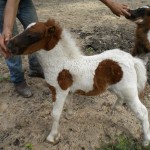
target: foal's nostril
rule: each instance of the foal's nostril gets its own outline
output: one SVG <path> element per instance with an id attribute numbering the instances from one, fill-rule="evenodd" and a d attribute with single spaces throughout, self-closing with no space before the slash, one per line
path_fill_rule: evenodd
<path id="1" fill-rule="evenodd" d="M 14 45 L 10 42 L 8 42 L 7 45 L 8 50 L 11 51 L 11 50 L 13 46 Z"/>
<path id="2" fill-rule="evenodd" d="M 17 50 L 12 42 L 9 41 L 7 44 L 7 47 L 8 51 L 12 53 L 13 54 L 17 53 Z"/>

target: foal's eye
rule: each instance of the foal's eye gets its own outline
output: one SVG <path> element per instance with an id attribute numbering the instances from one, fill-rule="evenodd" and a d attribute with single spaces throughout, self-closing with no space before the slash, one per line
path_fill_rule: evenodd
<path id="1" fill-rule="evenodd" d="M 150 10 L 147 14 L 147 16 L 150 16 Z"/>
<path id="2" fill-rule="evenodd" d="M 30 34 L 26 36 L 30 39 L 34 38 L 34 36 Z"/>
<path id="3" fill-rule="evenodd" d="M 29 44 L 37 42 L 40 40 L 41 40 L 41 34 L 37 33 L 31 33 L 33 34 L 29 33 L 31 34 L 26 34 L 26 36 L 28 43 L 31 43 Z"/>
<path id="4" fill-rule="evenodd" d="M 36 34 L 29 34 L 28 33 L 27 38 L 32 41 L 36 41 L 40 39 L 40 36 L 39 35 L 35 33 Z"/>

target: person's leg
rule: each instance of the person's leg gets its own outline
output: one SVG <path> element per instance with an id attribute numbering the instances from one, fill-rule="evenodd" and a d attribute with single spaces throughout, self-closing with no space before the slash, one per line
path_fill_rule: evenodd
<path id="1" fill-rule="evenodd" d="M 21 56 L 12 56 L 11 58 L 7 59 L 6 58 L 6 62 L 8 66 L 10 72 L 10 76 L 11 80 L 14 84 L 16 90 L 19 94 L 20 95 L 26 98 L 28 98 L 32 96 L 32 93 L 26 82 L 24 77 L 24 73 L 22 67 L 22 61 Z M 17 26 L 15 21 L 13 32 L 13 36 L 17 34 L 18 32 Z"/>
<path id="2" fill-rule="evenodd" d="M 29 1 L 23 0 L 20 1 L 19 10 L 17 16 L 18 18 L 22 24 L 24 28 L 24 29 L 31 23 L 38 21 L 38 19 L 36 11 L 34 6 L 32 0 L 27 0 Z M 42 68 L 41 67 L 41 66 L 38 61 L 36 56 L 34 55 L 36 54 L 33 54 L 29 56 L 29 76 L 42 77 L 44 77 Z"/>
<path id="3" fill-rule="evenodd" d="M 10 73 L 10 79 L 12 83 L 14 83 L 16 89 L 18 93 L 22 95 L 24 97 L 29 97 L 33 94 L 31 92 L 27 87 L 24 77 L 24 73 L 22 69 L 22 61 L 20 56 L 12 56 L 11 58 L 7 59 L 6 58 L 6 63 L 9 69 Z M 5 0 L 1 0 L 0 3 L 0 33 L 2 33 L 3 27 L 3 15 L 6 3 L 6 1 Z M 15 23 L 13 31 L 13 35 L 16 35 L 18 32 L 16 23 Z M 19 90 L 19 91 L 17 90 L 18 88 Z"/>
<path id="4" fill-rule="evenodd" d="M 13 56 L 11 57 L 7 59 L 6 58 L 6 62 L 10 72 L 10 77 L 11 81 L 15 84 L 18 84 L 26 80 L 24 78 L 24 73 L 22 69 L 22 61 L 21 56 Z M 16 23 L 15 23 L 13 31 L 13 36 L 17 34 L 18 32 L 17 28 Z"/>

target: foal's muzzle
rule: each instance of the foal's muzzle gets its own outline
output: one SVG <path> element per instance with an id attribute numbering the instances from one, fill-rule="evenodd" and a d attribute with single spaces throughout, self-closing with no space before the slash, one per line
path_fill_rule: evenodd
<path id="1" fill-rule="evenodd" d="M 13 42 L 9 41 L 7 44 L 7 48 L 10 53 L 15 55 L 20 54 L 19 49 L 19 48 L 15 46 Z"/>
<path id="2" fill-rule="evenodd" d="M 125 17 L 130 20 L 135 21 L 140 18 L 143 18 L 145 14 L 147 9 L 150 8 L 150 6 L 149 5 L 145 5 L 147 6 L 144 6 L 140 8 L 132 10 L 129 10 L 129 13 L 132 15 L 130 16 Z"/>

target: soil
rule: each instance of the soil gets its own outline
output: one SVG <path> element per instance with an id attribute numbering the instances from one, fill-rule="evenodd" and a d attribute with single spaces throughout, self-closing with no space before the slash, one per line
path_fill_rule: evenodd
<path id="1" fill-rule="evenodd" d="M 16 93 L 12 84 L 9 80 L 9 72 L 4 60 L 1 56 L 0 59 L 0 75 L 3 79 L 0 79 L 0 150 L 24 150 L 28 147 L 33 147 L 34 150 L 93 150 L 109 143 L 114 143 L 118 136 L 123 134 L 129 136 L 131 136 L 136 139 L 141 143 L 142 135 L 141 125 L 132 112 L 125 106 L 120 105 L 112 112 L 111 106 L 116 102 L 116 96 L 108 92 L 108 91 L 99 96 L 93 97 L 87 97 L 75 95 L 73 104 L 74 112 L 70 119 L 68 118 L 66 113 L 67 107 L 65 106 L 60 122 L 61 141 L 57 145 L 53 146 L 45 140 L 51 129 L 52 121 L 51 113 L 52 107 L 51 93 L 49 92 L 48 88 L 44 86 L 44 79 L 32 78 L 28 77 L 28 61 L 27 56 L 23 56 L 23 65 L 26 79 L 34 94 L 32 98 L 27 99 L 20 96 Z M 136 25 L 123 17 L 119 18 L 112 14 L 107 7 L 97 0 L 39 0 L 34 0 L 35 5 L 40 21 L 44 21 L 50 18 L 54 18 L 70 31 L 85 54 L 92 55 L 110 49 L 119 48 L 130 53 L 134 45 L 134 36 Z M 127 3 L 132 9 L 146 4 L 150 4 L 148 0 L 138 0 L 134 1 L 128 0 L 122 0 L 121 2 Z M 142 101 L 148 109 L 150 115 L 150 86 L 148 83 L 145 90 L 144 98 Z M 147 67 L 150 72 L 150 65 Z M 20 31 L 22 28 L 19 23 Z"/>

